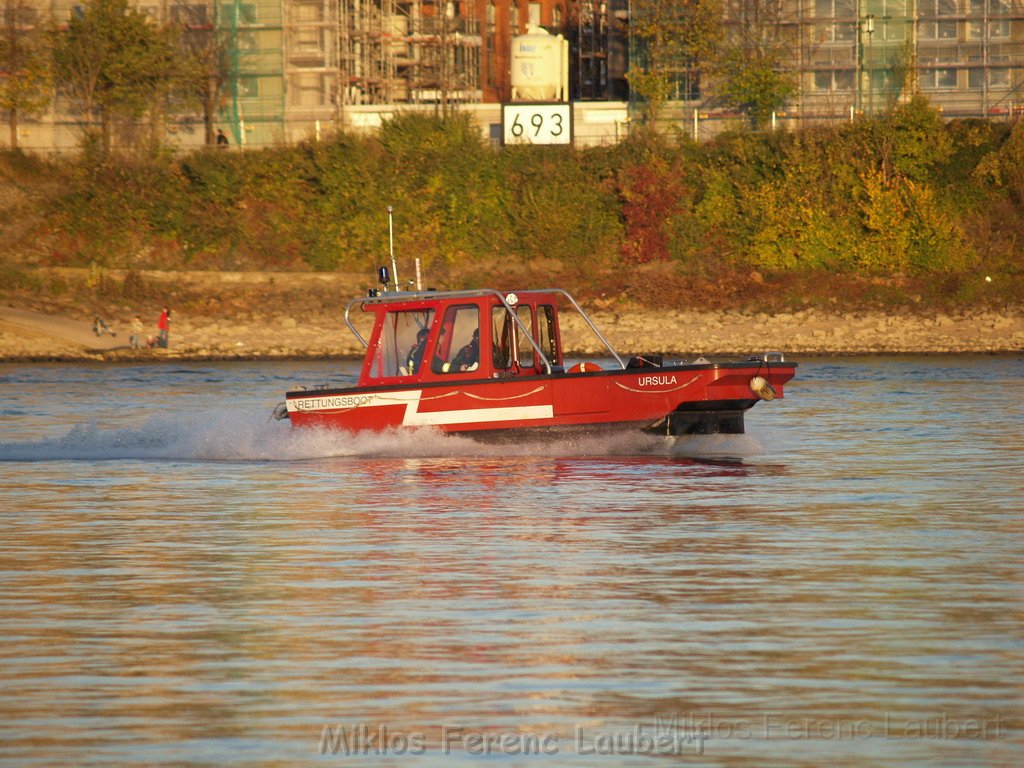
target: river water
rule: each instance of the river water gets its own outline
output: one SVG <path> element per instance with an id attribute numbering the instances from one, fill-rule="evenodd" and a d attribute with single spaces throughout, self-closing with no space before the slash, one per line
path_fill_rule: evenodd
<path id="1" fill-rule="evenodd" d="M 286 389 L 331 380 L 345 364 L 319 362 L 145 365 L 0 365 L 0 763 L 7 765 L 478 765 L 647 765 L 660 756 L 685 765 L 1017 766 L 1024 760 L 1024 358 L 980 357 L 804 359 L 785 400 L 759 404 L 747 418 L 748 434 L 666 444 L 661 438 L 492 447 L 429 433 L 353 437 L 296 433 L 267 417 Z"/>

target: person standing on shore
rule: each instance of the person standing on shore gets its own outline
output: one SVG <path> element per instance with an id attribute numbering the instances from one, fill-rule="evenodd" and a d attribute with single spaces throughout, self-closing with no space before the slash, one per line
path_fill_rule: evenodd
<path id="1" fill-rule="evenodd" d="M 133 349 L 139 349 L 141 345 L 140 344 L 141 335 L 144 329 L 144 327 L 140 317 L 136 315 L 131 324 L 131 334 L 129 339 L 130 347 Z"/>
<path id="2" fill-rule="evenodd" d="M 157 346 L 166 349 L 169 345 L 169 332 L 171 316 L 171 311 L 165 305 L 158 321 L 158 331 Z"/>

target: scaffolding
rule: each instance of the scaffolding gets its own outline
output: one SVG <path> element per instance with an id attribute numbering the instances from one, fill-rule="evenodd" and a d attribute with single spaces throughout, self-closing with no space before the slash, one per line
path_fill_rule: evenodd
<path id="1" fill-rule="evenodd" d="M 849 120 L 859 115 L 880 115 L 917 91 L 923 94 L 948 117 L 1014 117 L 1024 106 L 1024 0 L 725 0 L 723 18 L 726 41 L 744 51 L 747 61 L 759 54 L 775 59 L 779 70 L 792 73 L 796 90 L 777 116 L 793 124 Z M 692 67 L 681 61 L 675 92 L 663 115 L 667 120 L 690 119 L 712 119 L 743 119 L 737 110 L 719 97 L 713 79 L 702 80 L 701 61 Z M 644 58 L 643 40 L 630 40 L 630 67 L 642 67 Z M 637 110 L 636 96 L 630 93 L 631 110 Z"/>
<path id="2" fill-rule="evenodd" d="M 781 64 L 796 73 L 798 87 L 787 112 L 803 121 L 840 119 L 883 113 L 915 92 L 922 92 L 948 116 L 996 116 L 1010 113 L 1024 101 L 1024 0 L 782 0 L 776 3 L 775 21 L 784 54 Z M 742 14 L 732 16 L 731 23 L 742 23 Z"/>
<path id="3" fill-rule="evenodd" d="M 285 86 L 283 74 L 283 23 L 282 4 L 280 0 L 231 0 L 214 4 L 215 25 L 226 46 L 228 73 L 222 105 L 222 116 L 230 128 L 236 143 L 242 147 L 250 144 L 265 145 L 283 139 L 285 119 Z"/>
<path id="4" fill-rule="evenodd" d="M 470 3 L 390 0 L 340 0 L 340 42 L 341 104 L 433 103 L 442 107 L 459 102 L 479 102 L 481 98 L 480 69 L 481 36 L 478 21 L 473 17 Z"/>
<path id="5" fill-rule="evenodd" d="M 339 30 L 340 16 L 340 0 L 294 0 L 285 4 L 285 79 L 287 98 L 286 106 L 290 118 L 300 120 L 337 119 L 338 96 L 341 89 Z"/>

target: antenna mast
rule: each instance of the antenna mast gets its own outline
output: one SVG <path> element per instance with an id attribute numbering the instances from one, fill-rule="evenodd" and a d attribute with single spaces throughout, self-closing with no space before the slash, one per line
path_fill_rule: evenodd
<path id="1" fill-rule="evenodd" d="M 389 221 L 389 246 L 392 268 L 392 273 L 395 290 L 399 290 L 399 283 L 393 245 L 393 206 L 389 205 L 387 208 Z"/>

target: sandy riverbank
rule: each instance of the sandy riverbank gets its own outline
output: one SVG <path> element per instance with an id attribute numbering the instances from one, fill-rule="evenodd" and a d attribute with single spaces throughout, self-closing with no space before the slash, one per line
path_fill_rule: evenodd
<path id="1" fill-rule="evenodd" d="M 591 316 L 619 353 L 661 352 L 681 356 L 708 356 L 779 350 L 789 355 L 907 353 L 1011 353 L 1024 351 L 1024 314 L 1009 314 L 985 312 L 927 316 L 891 316 L 874 313 L 829 313 L 813 310 L 771 315 L 730 312 L 655 312 L 634 310 L 624 314 L 595 309 Z M 253 313 L 230 319 L 175 314 L 169 349 L 128 349 L 129 317 L 115 317 L 109 321 L 117 336 L 95 337 L 88 318 L 8 307 L 0 307 L 0 360 L 168 360 L 314 358 L 361 355 L 361 347 L 344 326 L 341 315 L 297 316 Z M 575 316 L 563 320 L 566 350 L 577 355 L 601 356 L 601 345 Z"/>
<path id="2" fill-rule="evenodd" d="M 0 360 L 114 360 L 317 358 L 362 355 L 362 348 L 344 325 L 343 310 L 351 296 L 365 295 L 367 276 L 330 273 L 162 272 L 95 272 L 83 269 L 42 269 L 22 274 L 20 285 L 0 286 Z M 781 351 L 789 355 L 927 353 L 1016 353 L 1024 351 L 1024 305 L 1001 309 L 966 309 L 944 312 L 921 310 L 894 313 L 815 308 L 769 313 L 754 313 L 725 309 L 654 310 L 607 297 L 583 303 L 595 322 L 620 354 L 665 353 L 682 358 Z M 141 315 L 148 335 L 156 335 L 156 317 L 166 302 L 174 310 L 169 350 L 128 348 L 131 318 Z M 567 353 L 576 356 L 607 356 L 601 344 L 574 313 L 563 315 L 563 342 Z M 92 319 L 99 313 L 118 335 L 97 337 L 92 332 Z"/>

